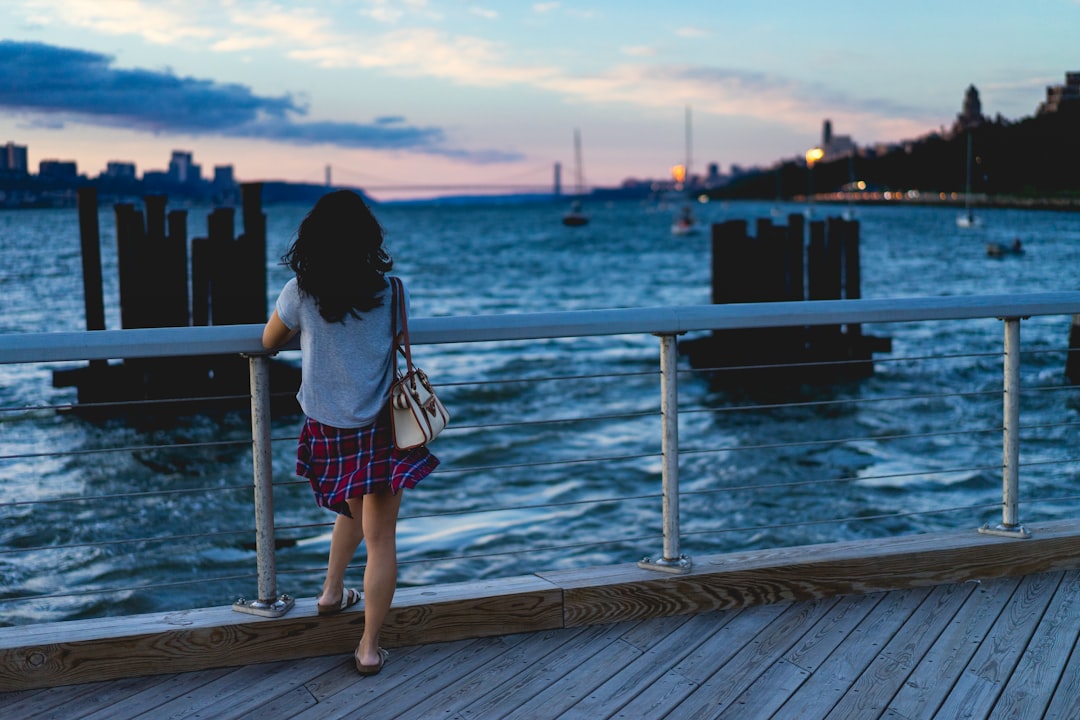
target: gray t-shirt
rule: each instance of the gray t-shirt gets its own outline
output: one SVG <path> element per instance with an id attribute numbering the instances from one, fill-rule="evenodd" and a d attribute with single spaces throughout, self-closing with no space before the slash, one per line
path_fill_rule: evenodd
<path id="1" fill-rule="evenodd" d="M 313 297 L 301 294 L 294 278 L 287 282 L 280 294 L 275 306 L 280 320 L 291 329 L 300 329 L 302 379 L 297 398 L 305 415 L 321 423 L 339 428 L 363 427 L 374 422 L 388 399 L 393 375 L 393 348 L 391 322 L 391 293 L 389 285 L 385 291 L 383 305 L 361 315 L 360 319 L 347 314 L 343 322 L 329 323 L 322 318 Z M 406 289 L 404 298 L 407 312 L 409 295 Z"/>

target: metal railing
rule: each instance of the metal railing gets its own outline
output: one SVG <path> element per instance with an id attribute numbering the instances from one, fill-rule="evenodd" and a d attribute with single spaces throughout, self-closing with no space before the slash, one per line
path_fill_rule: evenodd
<path id="1" fill-rule="evenodd" d="M 980 532 L 1022 538 L 1029 534 L 1019 519 L 1020 326 L 1023 318 L 1080 314 L 1080 292 L 1007 296 L 985 296 L 791 302 L 607 310 L 413 319 L 412 340 L 415 345 L 501 342 L 620 335 L 650 335 L 659 337 L 661 498 L 663 545 L 659 558 L 642 560 L 639 566 L 671 572 L 687 572 L 692 562 L 682 551 L 680 541 L 684 534 L 680 520 L 679 371 L 676 337 L 688 332 L 727 329 L 985 319 L 999 319 L 1004 326 L 1003 360 L 1002 521 L 980 527 Z M 292 598 L 278 592 L 275 559 L 274 495 L 269 402 L 269 356 L 259 342 L 261 325 L 195 328 L 162 328 L 85 332 L 30 334 L 0 337 L 0 364 L 34 363 L 225 354 L 240 354 L 248 357 L 251 383 L 252 461 L 254 479 L 258 598 L 253 601 L 237 601 L 236 610 L 274 616 L 288 611 Z"/>

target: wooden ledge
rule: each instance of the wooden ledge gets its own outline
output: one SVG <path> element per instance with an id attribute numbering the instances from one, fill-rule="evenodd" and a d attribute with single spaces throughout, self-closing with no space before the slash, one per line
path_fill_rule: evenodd
<path id="1" fill-rule="evenodd" d="M 680 575 L 641 569 L 635 564 L 590 569 L 537 573 L 543 578 L 563 589 L 564 622 L 567 627 L 708 611 L 761 604 L 943 584 L 998 577 L 1025 575 L 1080 567 L 1080 521 L 1071 520 L 1027 526 L 1033 537 L 1022 539 L 982 534 L 972 530 L 792 547 L 694 558 L 691 572 Z"/>
<path id="2" fill-rule="evenodd" d="M 642 569 L 633 564 L 549 572 L 506 579 L 399 589 L 382 634 L 383 645 L 394 647 L 708 611 L 752 605 L 1080 568 L 1080 521 L 1071 520 L 1028 526 L 1033 538 L 1012 539 L 961 531 L 697 557 L 689 574 L 677 575 Z M 352 652 L 363 629 L 362 604 L 338 615 L 318 616 L 314 598 L 303 598 L 282 618 L 261 618 L 224 607 L 0 628 L 0 692 Z"/>

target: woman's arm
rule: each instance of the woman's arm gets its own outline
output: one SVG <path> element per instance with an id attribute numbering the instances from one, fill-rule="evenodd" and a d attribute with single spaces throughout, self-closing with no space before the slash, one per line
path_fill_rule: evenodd
<path id="1" fill-rule="evenodd" d="M 262 339 L 263 346 L 267 349 L 273 349 L 285 344 L 297 334 L 298 329 L 290 329 L 280 318 L 275 308 L 263 330 Z"/>

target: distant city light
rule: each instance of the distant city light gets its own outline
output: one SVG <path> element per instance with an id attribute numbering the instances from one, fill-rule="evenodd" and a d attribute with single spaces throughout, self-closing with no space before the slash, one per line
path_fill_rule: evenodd
<path id="1" fill-rule="evenodd" d="M 819 147 L 815 147 L 806 151 L 805 157 L 808 167 L 813 167 L 813 165 L 824 157 L 824 150 Z"/>

